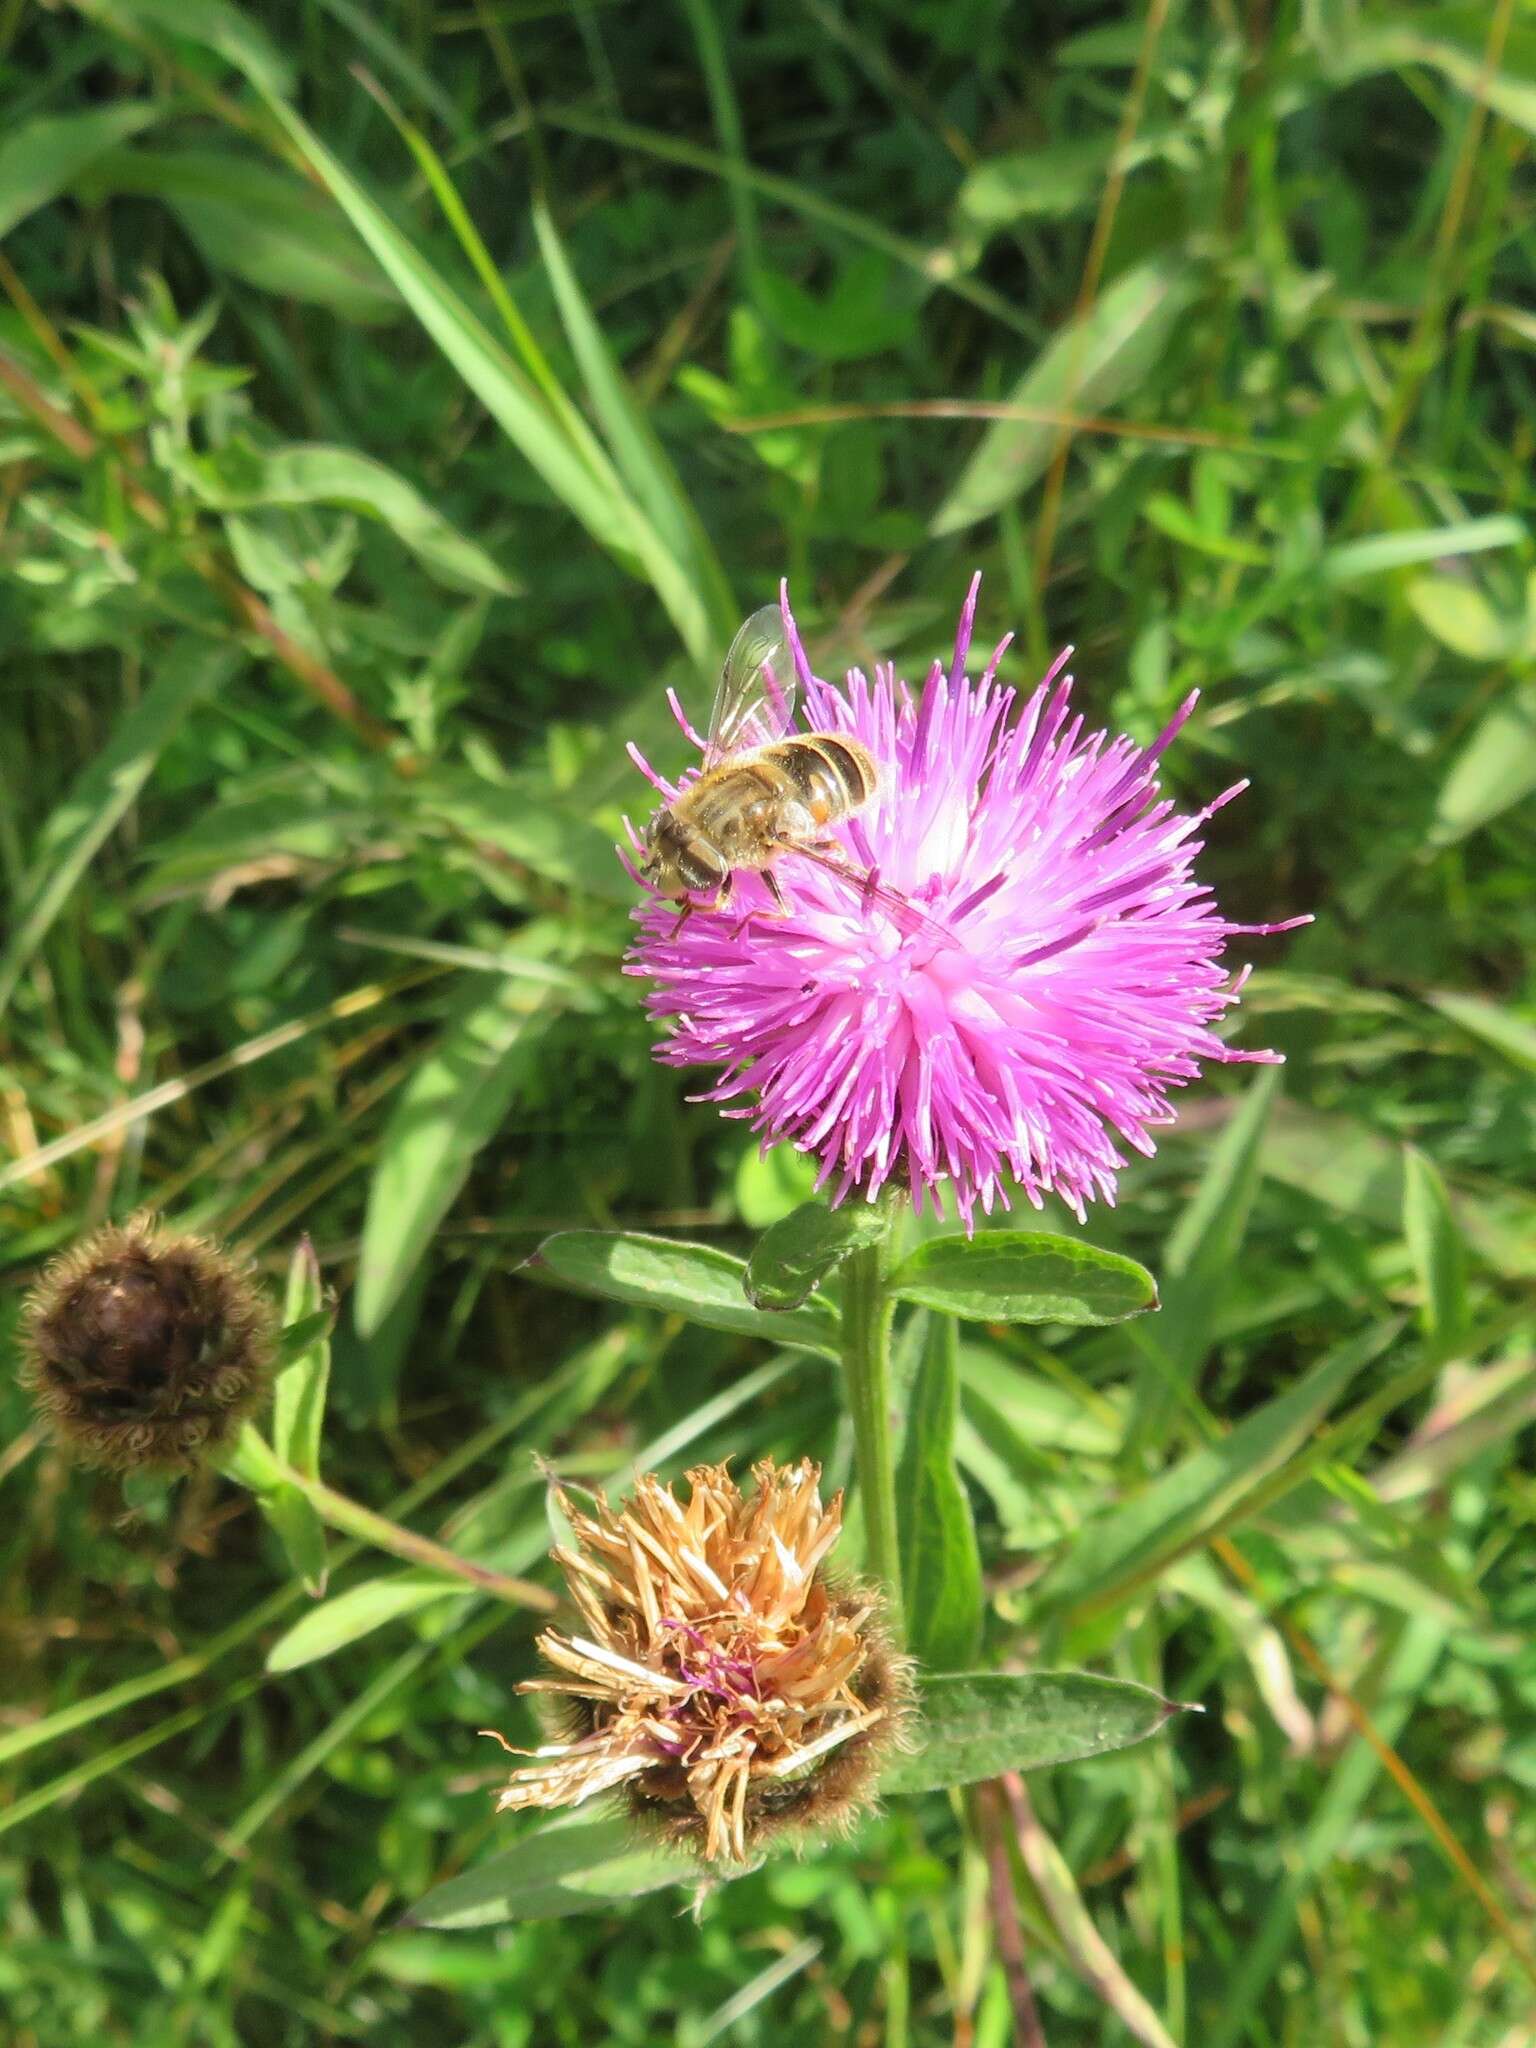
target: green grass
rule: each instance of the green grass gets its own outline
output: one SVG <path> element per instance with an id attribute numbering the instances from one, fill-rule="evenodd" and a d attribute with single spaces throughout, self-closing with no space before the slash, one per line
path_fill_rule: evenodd
<path id="1" fill-rule="evenodd" d="M 724 640 L 787 572 L 823 672 L 878 654 L 920 674 L 981 567 L 980 634 L 1019 630 L 1007 677 L 1023 682 L 1067 639 L 1093 717 L 1149 737 L 1192 686 L 1206 693 L 1167 770 L 1191 808 L 1243 774 L 1253 788 L 1213 821 L 1205 868 L 1232 917 L 1318 916 L 1290 940 L 1256 941 L 1242 1033 L 1287 1053 L 1278 1092 L 1207 1080 L 1090 1235 L 1160 1276 L 1162 1316 L 1120 1328 L 963 1331 L 956 1447 L 986 1566 L 988 1658 L 1132 1677 L 1208 1709 L 1136 1751 L 1030 1777 L 1031 1815 L 942 1793 L 893 1807 L 843 1848 L 765 1866 L 684 1915 L 666 1889 L 600 1915 L 453 1933 L 398 1924 L 424 1891 L 519 1833 L 491 1815 L 496 1726 L 525 1741 L 533 1616 L 336 1535 L 318 1605 L 243 1490 L 211 1475 L 125 1498 L 43 1448 L 7 1371 L 0 1459 L 0 2005 L 17 2046 L 346 2042 L 1007 2042 L 1011 1911 L 1050 2042 L 1168 2041 L 1204 2048 L 1512 2048 L 1531 2039 L 1536 1747 L 1531 1431 L 1536 1418 L 1536 607 L 1529 152 L 1536 129 L 1536 25 L 1514 6 L 1018 7 L 985 0 L 725 6 L 82 0 L 77 11 L 0 7 L 7 122 L 0 144 L 0 1344 L 41 1261 L 97 1222 L 146 1204 L 252 1247 L 277 1290 L 303 1233 L 341 1299 L 322 1458 L 332 1488 L 506 1574 L 545 1576 L 540 1453 L 589 1481 L 722 1456 L 852 1456 L 829 1365 L 755 1333 L 544 1289 L 517 1267 L 549 1231 L 640 1228 L 744 1254 L 802 1189 L 658 1067 L 621 957 L 632 891 L 610 855 L 621 812 L 646 807 L 623 740 L 676 763 L 665 686 L 701 717 Z"/>

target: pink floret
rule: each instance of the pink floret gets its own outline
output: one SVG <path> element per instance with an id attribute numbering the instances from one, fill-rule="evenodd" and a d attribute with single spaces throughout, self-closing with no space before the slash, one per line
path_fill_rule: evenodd
<path id="1" fill-rule="evenodd" d="M 850 880 L 788 853 L 775 863 L 793 913 L 779 918 L 759 877 L 741 872 L 726 911 L 695 910 L 678 930 L 677 905 L 651 898 L 634 913 L 641 931 L 627 969 L 654 982 L 646 1005 L 667 1030 L 656 1056 L 670 1065 L 718 1067 L 719 1079 L 700 1099 L 727 1104 L 771 1145 L 786 1141 L 816 1158 L 834 1204 L 855 1192 L 870 1200 L 892 1179 L 940 1210 L 944 1182 L 967 1229 L 1019 1188 L 1035 1207 L 1054 1192 L 1080 1217 L 1092 1198 L 1113 1202 L 1124 1148 L 1152 1154 L 1151 1131 L 1174 1120 L 1167 1093 L 1198 1076 L 1202 1062 L 1275 1061 L 1274 1053 L 1233 1051 L 1212 1030 L 1242 989 L 1222 957 L 1230 937 L 1291 928 L 1231 924 L 1193 873 L 1203 822 L 1243 784 L 1191 817 L 1158 795 L 1157 760 L 1194 708 L 1191 696 L 1151 748 L 1082 727 L 1062 657 L 1026 701 L 995 680 L 1001 645 L 977 681 L 965 676 L 979 578 L 967 594 L 950 671 L 936 663 L 917 699 L 882 666 L 871 681 L 854 669 L 841 689 L 812 675 L 784 595 L 784 617 L 802 688 L 801 730 L 848 732 L 869 747 L 883 771 L 880 793 L 840 830 L 851 862 L 918 906 L 926 921 L 907 919 Z"/>

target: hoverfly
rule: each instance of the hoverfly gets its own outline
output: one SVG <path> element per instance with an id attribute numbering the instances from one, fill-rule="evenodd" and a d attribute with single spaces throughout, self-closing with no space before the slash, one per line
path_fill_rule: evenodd
<path id="1" fill-rule="evenodd" d="M 712 891 L 711 910 L 728 906 L 739 869 L 759 873 L 781 916 L 790 908 L 773 866 L 782 855 L 800 855 L 844 878 L 866 898 L 882 902 L 903 923 L 953 945 L 953 936 L 872 874 L 853 867 L 830 829 L 868 803 L 880 787 L 879 767 L 867 747 L 844 733 L 791 733 L 796 691 L 795 672 L 779 608 L 769 605 L 749 616 L 732 641 L 715 695 L 700 776 L 654 813 L 645 830 L 637 873 L 658 894 L 683 901 L 683 919 L 693 910 L 692 894 Z"/>

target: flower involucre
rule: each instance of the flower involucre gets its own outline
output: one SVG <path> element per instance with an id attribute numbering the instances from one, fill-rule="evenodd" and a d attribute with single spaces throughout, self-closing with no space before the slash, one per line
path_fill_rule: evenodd
<path id="1" fill-rule="evenodd" d="M 841 1530 L 842 1495 L 823 1506 L 813 1463 L 781 1467 L 765 1462 L 754 1469 L 756 1492 L 747 1498 L 721 1465 L 693 1469 L 685 1505 L 656 1476 L 642 1476 L 622 1511 L 599 1495 L 591 1515 L 560 1495 L 578 1547 L 554 1550 L 588 1633 L 540 1635 L 539 1648 L 559 1675 L 525 1682 L 520 1690 L 563 1696 L 566 1739 L 543 1746 L 513 1772 L 497 1803 L 500 1809 L 572 1805 L 621 1787 L 634 1815 L 697 1847 L 706 1859 L 743 1859 L 774 1832 L 842 1824 L 872 1800 L 879 1761 L 900 1737 L 910 1687 L 909 1666 L 891 1647 L 879 1622 L 878 1596 L 862 1587 L 827 1582 L 820 1568 Z"/>
<path id="2" fill-rule="evenodd" d="M 275 1348 L 275 1317 L 256 1285 L 248 1260 L 201 1236 L 178 1233 L 145 1214 L 95 1233 L 47 1266 L 23 1308 L 21 1381 L 33 1390 L 38 1409 L 55 1437 L 85 1462 L 119 1471 L 185 1469 L 226 1444 L 267 1390 Z"/>
<path id="3" fill-rule="evenodd" d="M 886 666 L 850 672 L 842 689 L 813 676 L 783 592 L 782 615 L 798 677 L 802 730 L 850 734 L 870 749 L 882 773 L 879 793 L 836 831 L 854 872 L 845 877 L 786 851 L 774 864 L 792 911 L 779 917 L 760 875 L 741 872 L 725 911 L 696 907 L 680 926 L 675 905 L 652 897 L 635 912 L 641 931 L 628 969 L 653 981 L 647 1007 L 669 1030 L 656 1055 L 666 1063 L 724 1069 L 703 1099 L 727 1103 L 771 1144 L 786 1140 L 819 1161 L 818 1185 L 872 1199 L 888 1180 L 909 1187 L 918 1209 L 947 1180 L 964 1223 L 1009 1201 L 1007 1175 L 1036 1207 L 1052 1191 L 1081 1217 L 1089 1199 L 1113 1200 L 1124 1147 L 1151 1155 L 1151 1129 L 1174 1120 L 1166 1094 L 1199 1074 L 1201 1062 L 1276 1060 L 1274 1053 L 1232 1051 L 1213 1031 L 1246 979 L 1221 962 L 1229 938 L 1291 927 L 1230 923 L 1192 871 L 1204 820 L 1247 786 L 1240 782 L 1192 817 L 1158 796 L 1157 760 L 1193 710 L 1193 694 L 1150 747 L 1083 728 L 1061 660 L 1022 703 L 995 679 L 1006 639 L 976 681 L 965 674 L 979 578 L 969 588 L 948 673 L 936 661 L 918 697 Z M 924 916 L 908 920 L 858 884 L 861 871 L 908 899 Z M 653 777 L 667 801 L 675 786 Z"/>

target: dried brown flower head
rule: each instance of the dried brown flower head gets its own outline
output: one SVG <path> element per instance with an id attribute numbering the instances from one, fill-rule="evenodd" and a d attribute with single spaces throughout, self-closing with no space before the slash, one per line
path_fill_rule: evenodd
<path id="1" fill-rule="evenodd" d="M 226 1444 L 267 1388 L 274 1351 L 274 1317 L 255 1284 L 248 1261 L 203 1237 L 172 1232 L 147 1215 L 98 1231 L 51 1263 L 33 1289 L 23 1310 L 23 1382 L 34 1391 L 37 1407 L 58 1440 L 87 1462 L 120 1471 L 184 1469 Z"/>
<path id="2" fill-rule="evenodd" d="M 588 1633 L 540 1635 L 539 1648 L 560 1676 L 530 1680 L 521 1689 L 566 1697 L 565 1735 L 514 1771 L 498 1802 L 500 1809 L 567 1805 L 621 1787 L 634 1813 L 713 1859 L 741 1860 L 773 1833 L 845 1823 L 873 1799 L 879 1762 L 900 1737 L 910 1689 L 909 1663 L 897 1654 L 880 1624 L 878 1596 L 865 1587 L 827 1582 L 820 1568 L 841 1532 L 842 1494 L 822 1506 L 818 1467 L 806 1462 L 781 1468 L 766 1462 L 755 1468 L 756 1492 L 746 1498 L 723 1466 L 691 1470 L 686 1506 L 654 1476 L 643 1476 L 621 1512 L 600 1495 L 590 1516 L 560 1496 L 579 1548 L 555 1550 Z"/>

